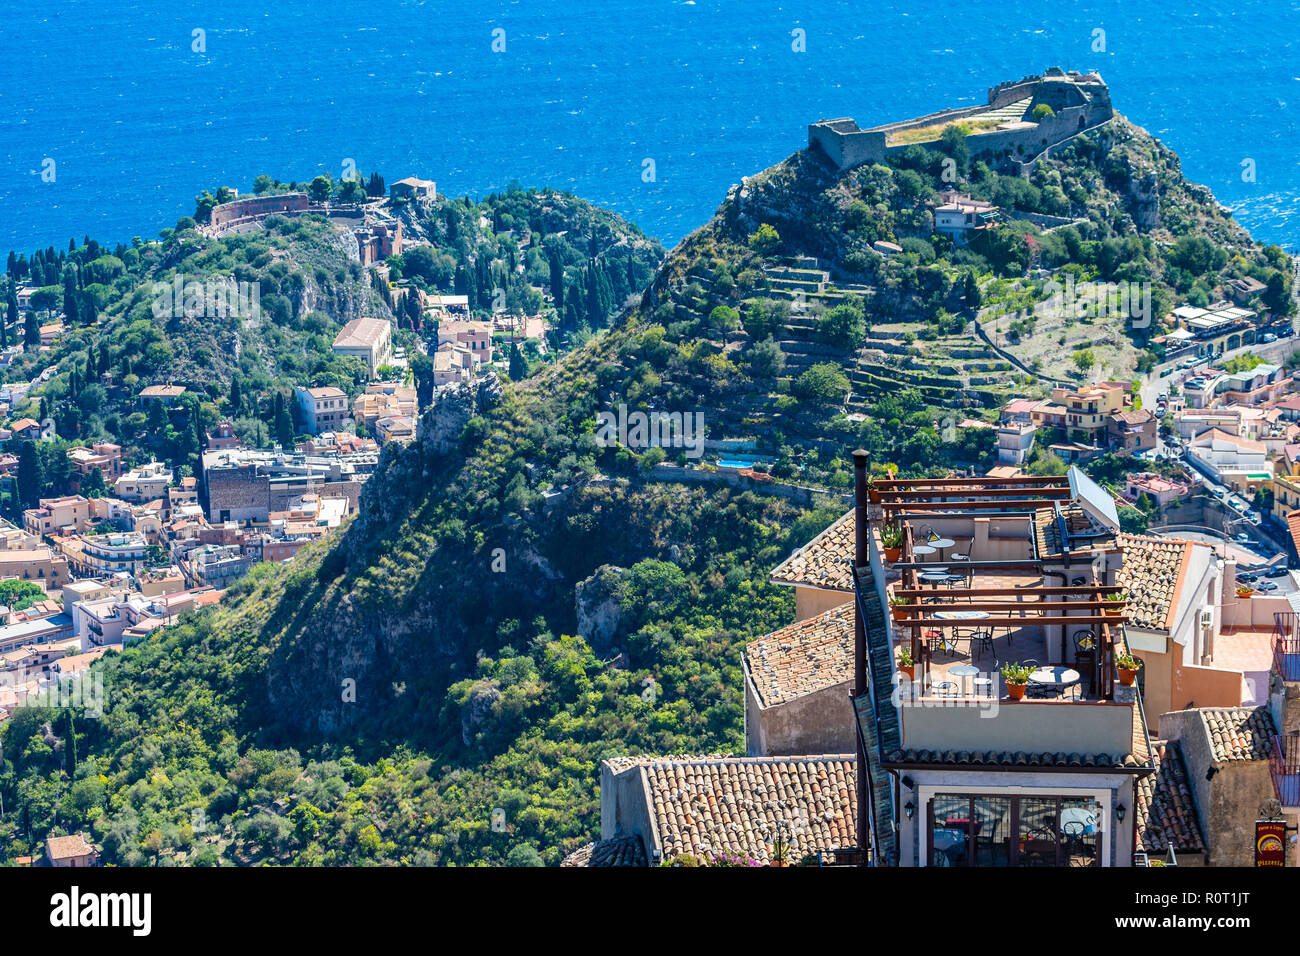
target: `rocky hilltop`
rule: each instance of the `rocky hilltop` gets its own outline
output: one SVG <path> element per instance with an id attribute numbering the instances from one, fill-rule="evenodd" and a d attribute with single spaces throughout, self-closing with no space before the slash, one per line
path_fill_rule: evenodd
<path id="1" fill-rule="evenodd" d="M 979 329 L 1040 299 L 1045 278 L 1068 269 L 1081 278 L 1153 282 L 1164 313 L 1176 298 L 1215 295 L 1234 274 L 1280 272 L 1286 260 L 1252 242 L 1203 188 L 1184 182 L 1175 155 L 1119 115 L 1035 164 L 1026 177 L 969 155 L 959 134 L 844 170 L 807 149 L 735 186 L 712 219 L 675 249 L 631 311 L 520 383 L 491 378 L 447 392 L 422 415 L 417 442 L 385 453 L 356 520 L 327 543 L 303 550 L 289 566 L 260 568 L 237 586 L 225 604 L 103 664 L 113 706 L 86 743 L 105 789 L 71 824 L 101 829 L 110 859 L 138 862 L 154 829 L 166 844 L 196 807 L 221 824 L 214 854 L 240 862 L 557 862 L 596 828 L 595 783 L 600 759 L 619 753 L 719 752 L 741 747 L 740 653 L 745 641 L 789 622 L 793 601 L 766 573 L 840 513 L 846 447 L 868 447 L 876 464 L 908 474 L 991 464 L 989 430 L 958 426 L 953 416 L 988 416 L 1005 395 L 1043 386 L 988 346 Z M 616 407 L 704 413 L 711 447 L 703 463 L 672 447 L 606 447 L 595 439 L 597 413 Z M 934 207 L 948 186 L 998 205 L 1002 220 L 962 247 L 934 234 Z M 1151 350 L 1150 331 L 1075 322 L 1064 332 L 1105 340 L 1112 372 Z M 757 459 L 758 479 L 723 475 L 710 462 L 718 448 Z M 96 817 L 94 807 L 122 802 L 141 808 L 132 828 Z"/>

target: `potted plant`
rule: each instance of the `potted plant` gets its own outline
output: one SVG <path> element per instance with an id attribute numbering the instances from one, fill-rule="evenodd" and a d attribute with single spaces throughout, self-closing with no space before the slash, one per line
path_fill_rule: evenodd
<path id="1" fill-rule="evenodd" d="M 899 648 L 898 661 L 898 666 L 900 671 L 907 676 L 909 680 L 915 680 L 915 662 L 912 657 L 910 647 L 904 645 Z"/>
<path id="2" fill-rule="evenodd" d="M 1019 700 L 1023 699 L 1029 677 L 1033 670 L 1030 666 L 1021 664 L 1016 661 L 1002 666 L 1001 673 L 1006 684 L 1009 697 L 1013 700 Z"/>
<path id="3" fill-rule="evenodd" d="M 903 609 L 909 602 L 908 598 L 898 595 L 890 595 L 889 602 L 892 615 L 895 621 L 903 621 L 905 617 L 905 613 Z"/>
<path id="4" fill-rule="evenodd" d="M 1133 685 L 1143 662 L 1130 654 L 1126 653 L 1116 656 L 1116 666 L 1121 683 L 1125 685 Z"/>
<path id="5" fill-rule="evenodd" d="M 1124 609 L 1123 605 L 1127 598 L 1126 592 L 1118 592 L 1118 593 L 1106 595 L 1105 600 L 1112 606 L 1105 609 L 1105 613 L 1114 616 L 1121 615 Z"/>
<path id="6" fill-rule="evenodd" d="M 897 562 L 900 556 L 903 538 L 902 530 L 898 525 L 893 523 L 884 525 L 881 534 L 885 560 L 891 563 Z"/>

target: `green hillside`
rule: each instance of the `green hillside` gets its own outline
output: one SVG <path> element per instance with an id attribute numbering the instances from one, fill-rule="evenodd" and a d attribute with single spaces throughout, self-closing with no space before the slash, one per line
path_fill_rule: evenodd
<path id="1" fill-rule="evenodd" d="M 69 722 L 66 712 L 22 711 L 6 728 L 0 856 L 23 854 L 51 828 L 91 831 L 113 863 L 214 862 L 552 864 L 598 831 L 598 761 L 621 752 L 704 752 L 741 749 L 740 653 L 745 640 L 790 622 L 792 596 L 765 581 L 770 568 L 841 513 L 842 501 L 788 486 L 835 491 L 849 485 L 845 449 L 866 445 L 876 465 L 912 474 L 992 462 L 988 431 L 956 427 L 955 418 L 982 414 L 1008 393 L 1046 386 L 988 347 L 970 323 L 1000 302 L 1041 297 L 1041 279 L 1023 279 L 1034 235 L 1040 268 L 1154 282 L 1164 305 L 1248 273 L 1270 281 L 1285 259 L 1252 243 L 1201 188 L 1182 182 L 1176 159 L 1143 132 L 1119 120 L 1108 134 L 1057 152 L 1026 179 L 961 159 L 962 142 L 945 143 L 971 192 L 992 196 L 1011 211 L 1077 219 L 1059 230 L 1004 224 L 969 249 L 944 248 L 925 219 L 945 155 L 912 148 L 895 164 L 836 173 L 805 151 L 734 188 L 715 217 L 672 253 L 633 312 L 518 383 L 490 381 L 448 395 L 422 414 L 422 439 L 385 459 L 366 491 L 361 514 L 340 534 L 279 568 L 260 567 L 221 606 L 103 663 L 107 717 Z M 735 489 L 687 458 L 681 449 L 603 447 L 596 439 L 597 414 L 617 406 L 704 414 L 711 440 L 739 439 L 769 461 L 773 480 Z M 1119 328 L 1116 355 L 1145 352 L 1150 331 Z M 904 251 L 885 258 L 870 250 L 875 241 L 897 242 Z"/>

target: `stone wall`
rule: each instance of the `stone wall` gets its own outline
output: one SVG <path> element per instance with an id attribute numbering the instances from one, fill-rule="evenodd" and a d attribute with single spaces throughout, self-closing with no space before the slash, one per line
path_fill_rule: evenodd
<path id="1" fill-rule="evenodd" d="M 249 465 L 208 470 L 205 476 L 209 505 L 208 514 L 213 525 L 228 520 L 240 521 L 247 520 L 266 521 L 268 516 L 269 479 L 264 475 L 258 475 L 256 465 Z"/>

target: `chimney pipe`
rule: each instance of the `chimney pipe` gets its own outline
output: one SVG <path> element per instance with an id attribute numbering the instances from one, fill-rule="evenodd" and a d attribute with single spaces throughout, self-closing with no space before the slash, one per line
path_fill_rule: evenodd
<path id="1" fill-rule="evenodd" d="M 852 453 L 855 476 L 855 535 L 854 588 L 857 595 L 857 569 L 869 565 L 867 510 L 868 497 L 867 482 L 868 452 L 859 448 Z M 857 799 L 856 832 L 861 867 L 867 865 L 867 852 L 870 841 L 868 807 L 871 799 L 865 745 L 860 729 L 856 734 L 856 795 Z M 860 602 L 855 600 L 854 607 L 855 630 L 854 637 L 854 697 L 861 697 L 866 691 L 866 642 L 865 627 Z M 857 721 L 856 707 L 853 716 Z"/>
<path id="2" fill-rule="evenodd" d="M 868 499 L 867 482 L 868 452 L 860 449 L 853 452 L 855 487 L 855 546 L 854 569 L 869 567 L 869 530 L 867 516 Z M 855 613 L 854 695 L 859 696 L 866 692 L 866 651 L 865 628 L 861 613 Z"/>

